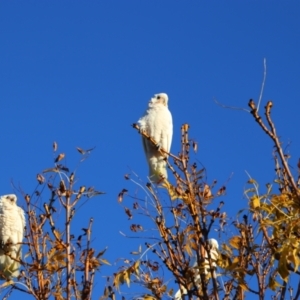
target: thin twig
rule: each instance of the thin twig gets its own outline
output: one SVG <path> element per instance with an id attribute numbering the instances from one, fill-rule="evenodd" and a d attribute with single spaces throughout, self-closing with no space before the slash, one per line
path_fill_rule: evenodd
<path id="1" fill-rule="evenodd" d="M 300 280 L 299 280 L 296 294 L 294 298 L 294 300 L 297 300 L 299 298 L 300 294 Z"/>
<path id="2" fill-rule="evenodd" d="M 67 300 L 70 300 L 71 298 L 71 253 L 70 228 L 71 205 L 70 201 L 71 201 L 69 193 L 67 196 L 66 194 L 66 203 L 65 201 L 66 207 L 65 206 L 66 214 L 66 243 L 67 267 L 67 285 L 66 289 L 67 293 Z"/>
<path id="3" fill-rule="evenodd" d="M 134 124 L 136 123 L 132 124 L 132 127 L 138 130 L 139 133 L 144 137 L 151 141 L 155 146 L 158 145 L 158 142 L 156 141 L 145 132 L 144 131 L 140 131 L 140 127 L 136 124 Z M 159 152 L 160 151 L 175 159 L 179 159 L 178 157 L 169 152 L 165 149 L 163 148 L 159 148 Z"/>
<path id="4" fill-rule="evenodd" d="M 264 87 L 266 79 L 266 71 L 267 73 L 266 66 L 266 58 L 264 58 L 264 72 L 262 84 L 260 93 L 257 107 L 257 111 L 259 111 L 260 104 L 261 102 L 264 89 Z"/>
<path id="5" fill-rule="evenodd" d="M 287 174 L 289 180 L 290 186 L 294 191 L 300 199 L 300 193 L 295 182 L 288 165 L 283 152 L 278 136 L 277 137 L 275 126 L 272 120 L 270 115 L 273 104 L 270 100 L 268 102 L 265 107 L 265 115 L 268 123 L 271 129 L 270 131 L 263 122 L 261 118 L 258 113 L 258 111 L 253 100 L 251 99 L 248 104 L 251 109 L 251 113 L 253 116 L 255 120 L 261 127 L 270 137 L 273 141 L 280 158 L 282 164 Z"/>
<path id="6" fill-rule="evenodd" d="M 225 105 L 219 102 L 214 98 L 213 97 L 214 102 L 219 106 L 223 108 L 235 110 L 241 110 L 249 113 L 251 112 L 247 109 L 238 107 L 230 106 Z"/>

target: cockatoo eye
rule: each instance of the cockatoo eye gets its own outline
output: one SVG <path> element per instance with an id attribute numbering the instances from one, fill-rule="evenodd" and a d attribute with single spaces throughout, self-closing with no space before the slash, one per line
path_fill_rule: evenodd
<path id="1" fill-rule="evenodd" d="M 7 199 L 11 202 L 13 203 L 14 202 L 14 198 L 12 197 L 6 197 L 6 199 Z"/>
<path id="2" fill-rule="evenodd" d="M 159 96 L 155 97 L 159 100 L 161 97 Z"/>

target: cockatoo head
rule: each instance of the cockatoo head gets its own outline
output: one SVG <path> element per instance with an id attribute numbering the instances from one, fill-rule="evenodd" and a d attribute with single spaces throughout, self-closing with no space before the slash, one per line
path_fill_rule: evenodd
<path id="1" fill-rule="evenodd" d="M 153 106 L 157 104 L 161 104 L 167 107 L 168 107 L 168 95 L 164 93 L 158 93 L 160 94 L 155 94 L 151 99 L 149 103 L 149 106 Z"/>
<path id="2" fill-rule="evenodd" d="M 213 239 L 209 239 L 208 242 L 209 246 L 210 244 L 211 249 L 216 250 L 218 250 L 219 246 L 218 242 L 216 241 L 218 240 L 216 240 L 212 238 Z"/>
<path id="3" fill-rule="evenodd" d="M 13 205 L 16 205 L 17 200 L 17 196 L 14 194 L 10 194 L 6 195 L 0 196 L 0 200 L 1 202 L 4 201 Z"/>

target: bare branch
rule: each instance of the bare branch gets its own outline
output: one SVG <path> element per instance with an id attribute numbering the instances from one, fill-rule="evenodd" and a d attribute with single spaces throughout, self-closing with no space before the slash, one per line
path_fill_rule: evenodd
<path id="1" fill-rule="evenodd" d="M 264 71 L 262 84 L 260 93 L 257 107 L 257 111 L 259 111 L 260 104 L 262 99 L 264 88 L 265 83 L 266 79 L 266 74 L 267 70 L 266 67 L 267 69 L 266 64 L 266 59 L 265 57 L 263 61 L 264 65 Z"/>

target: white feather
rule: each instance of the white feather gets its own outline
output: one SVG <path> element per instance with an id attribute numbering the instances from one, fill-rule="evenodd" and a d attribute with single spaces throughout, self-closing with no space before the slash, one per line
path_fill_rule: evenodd
<path id="1" fill-rule="evenodd" d="M 173 127 L 172 116 L 168 108 L 168 96 L 164 93 L 154 95 L 149 102 L 148 108 L 145 113 L 143 117 L 138 120 L 138 124 L 140 128 L 140 130 L 145 132 L 157 142 L 157 146 L 153 145 L 148 139 L 142 137 L 142 141 L 144 150 L 149 167 L 149 176 L 152 181 L 157 182 L 162 176 L 167 178 L 167 174 L 165 156 L 157 149 L 162 148 L 169 152 L 171 147 L 173 131 Z"/>
<path id="2" fill-rule="evenodd" d="M 210 257 L 212 262 L 211 265 L 212 267 L 216 267 L 216 262 L 218 258 L 218 250 L 219 246 L 217 240 L 213 239 L 209 239 L 208 242 L 208 243 L 210 246 Z M 206 259 L 205 260 L 204 274 L 206 275 L 210 273 L 210 267 L 208 259 Z M 175 294 L 174 297 L 175 300 L 182 300 L 182 296 L 180 288 Z M 199 272 L 196 272 L 195 281 L 200 287 L 201 285 L 200 276 Z M 183 295 L 187 294 L 187 290 L 182 286 Z M 193 268 L 197 267 L 197 263 L 196 261 L 193 265 Z M 207 258 L 208 258 L 207 252 L 205 256 Z"/>
<path id="3" fill-rule="evenodd" d="M 17 277 L 19 274 L 19 270 L 20 264 L 9 257 L 5 253 L 9 253 L 13 258 L 20 259 L 21 257 L 21 245 L 23 238 L 24 234 L 25 220 L 25 215 L 23 209 L 16 205 L 17 197 L 13 194 L 6 195 L 0 196 L 0 279 L 8 279 L 12 277 Z"/>

